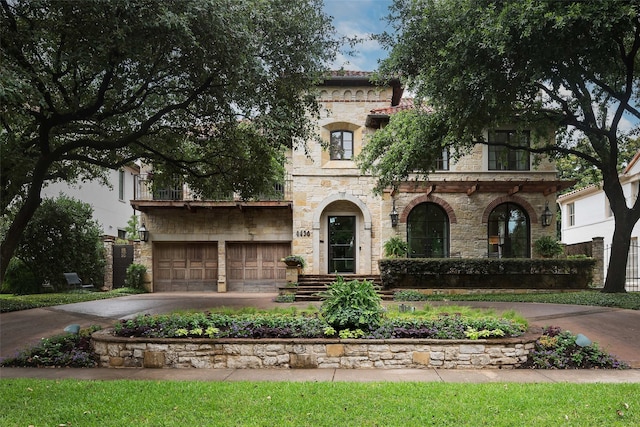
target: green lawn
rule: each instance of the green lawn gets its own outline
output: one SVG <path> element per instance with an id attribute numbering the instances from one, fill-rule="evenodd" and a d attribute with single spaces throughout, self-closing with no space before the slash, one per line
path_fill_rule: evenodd
<path id="1" fill-rule="evenodd" d="M 49 293 L 26 295 L 0 294 L 0 312 L 8 312 L 65 304 L 112 298 L 127 295 L 141 293 L 141 291 L 131 288 L 120 288 L 108 292 L 88 291 L 73 291 L 61 293 Z"/>
<path id="2" fill-rule="evenodd" d="M 440 301 L 444 300 L 453 301 L 486 301 L 509 302 L 530 302 L 583 305 L 611 307 L 640 310 L 640 293 L 630 293 L 612 294 L 593 290 L 591 291 L 586 291 L 559 293 L 524 293 L 516 294 L 512 293 L 496 294 L 474 294 L 442 295 L 426 295 L 423 297 L 425 301 Z"/>
<path id="3" fill-rule="evenodd" d="M 540 384 L 370 383 L 200 382 L 104 381 L 0 379 L 0 399 L 3 409 L 0 413 L 0 426 L 281 426 L 422 426 L 427 425 L 450 426 L 559 426 L 593 426 L 640 425 L 640 384 Z"/>

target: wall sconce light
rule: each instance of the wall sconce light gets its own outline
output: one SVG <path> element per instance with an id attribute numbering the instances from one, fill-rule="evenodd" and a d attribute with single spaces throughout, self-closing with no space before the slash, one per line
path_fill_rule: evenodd
<path id="1" fill-rule="evenodd" d="M 145 224 L 143 222 L 142 224 L 138 231 L 139 235 L 139 240 L 143 242 L 148 242 L 149 232 L 146 228 Z"/>
<path id="2" fill-rule="evenodd" d="M 546 227 L 551 225 L 553 215 L 549 208 L 548 203 L 549 202 L 546 202 L 544 211 L 543 212 L 541 216 L 541 222 L 543 227 Z"/>
<path id="3" fill-rule="evenodd" d="M 392 227 L 396 227 L 398 224 L 399 215 L 397 211 L 396 210 L 395 203 L 395 199 L 393 199 L 393 208 L 391 214 L 390 212 L 391 223 Z"/>

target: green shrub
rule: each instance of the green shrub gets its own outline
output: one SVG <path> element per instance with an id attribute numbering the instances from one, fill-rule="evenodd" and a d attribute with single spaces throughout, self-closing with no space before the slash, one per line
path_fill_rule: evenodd
<path id="1" fill-rule="evenodd" d="M 396 236 L 389 239 L 385 242 L 383 247 L 384 251 L 385 257 L 393 258 L 397 258 L 406 257 L 408 249 L 407 243 L 399 237 Z"/>
<path id="2" fill-rule="evenodd" d="M 381 300 L 372 282 L 366 280 L 360 281 L 356 280 L 346 281 L 339 275 L 337 280 L 330 285 L 328 290 L 321 293 L 322 303 L 320 310 L 326 322 L 337 330 L 346 329 L 358 329 L 369 330 L 380 324 L 383 312 Z"/>
<path id="3" fill-rule="evenodd" d="M 142 265 L 136 263 L 129 265 L 126 271 L 126 275 L 125 282 L 126 286 L 136 289 L 144 289 L 144 276 L 146 273 L 146 267 Z"/>
<path id="4" fill-rule="evenodd" d="M 402 290 L 394 292 L 393 297 L 394 301 L 425 301 L 429 299 L 429 296 L 416 290 Z"/>
<path id="5" fill-rule="evenodd" d="M 554 238 L 550 236 L 544 236 L 537 239 L 534 243 L 534 252 L 540 256 L 546 258 L 551 258 L 556 257 L 564 253 L 563 245 Z"/>
<path id="6" fill-rule="evenodd" d="M 5 279 L 2 285 L 2 293 L 11 293 L 19 295 L 25 295 L 39 293 L 41 290 L 42 281 L 34 271 L 29 268 L 29 266 L 17 258 L 12 258 L 9 264 L 5 275 Z"/>

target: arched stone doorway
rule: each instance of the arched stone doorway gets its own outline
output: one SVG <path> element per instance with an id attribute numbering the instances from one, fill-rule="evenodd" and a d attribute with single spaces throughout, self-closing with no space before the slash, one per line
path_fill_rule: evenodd
<path id="1" fill-rule="evenodd" d="M 338 194 L 326 198 L 318 207 L 314 215 L 313 227 L 314 243 L 314 273 L 321 274 L 372 274 L 371 248 L 371 215 L 365 204 L 359 199 L 353 196 L 344 194 Z"/>

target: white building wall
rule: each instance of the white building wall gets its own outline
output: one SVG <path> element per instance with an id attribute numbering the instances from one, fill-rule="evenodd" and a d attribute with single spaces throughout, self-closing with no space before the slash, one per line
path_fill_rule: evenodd
<path id="1" fill-rule="evenodd" d="M 119 229 L 124 231 L 127 226 L 127 221 L 135 213 L 129 202 L 134 199 L 134 177 L 136 173 L 133 169 L 124 168 L 124 193 L 122 198 L 119 197 L 119 170 L 110 170 L 107 175 L 111 188 L 96 181 L 83 182 L 72 185 L 60 182 L 52 184 L 44 188 L 42 192 L 42 198 L 57 198 L 61 193 L 91 205 L 94 211 L 93 217 L 101 225 L 103 235 L 117 237 Z"/>

